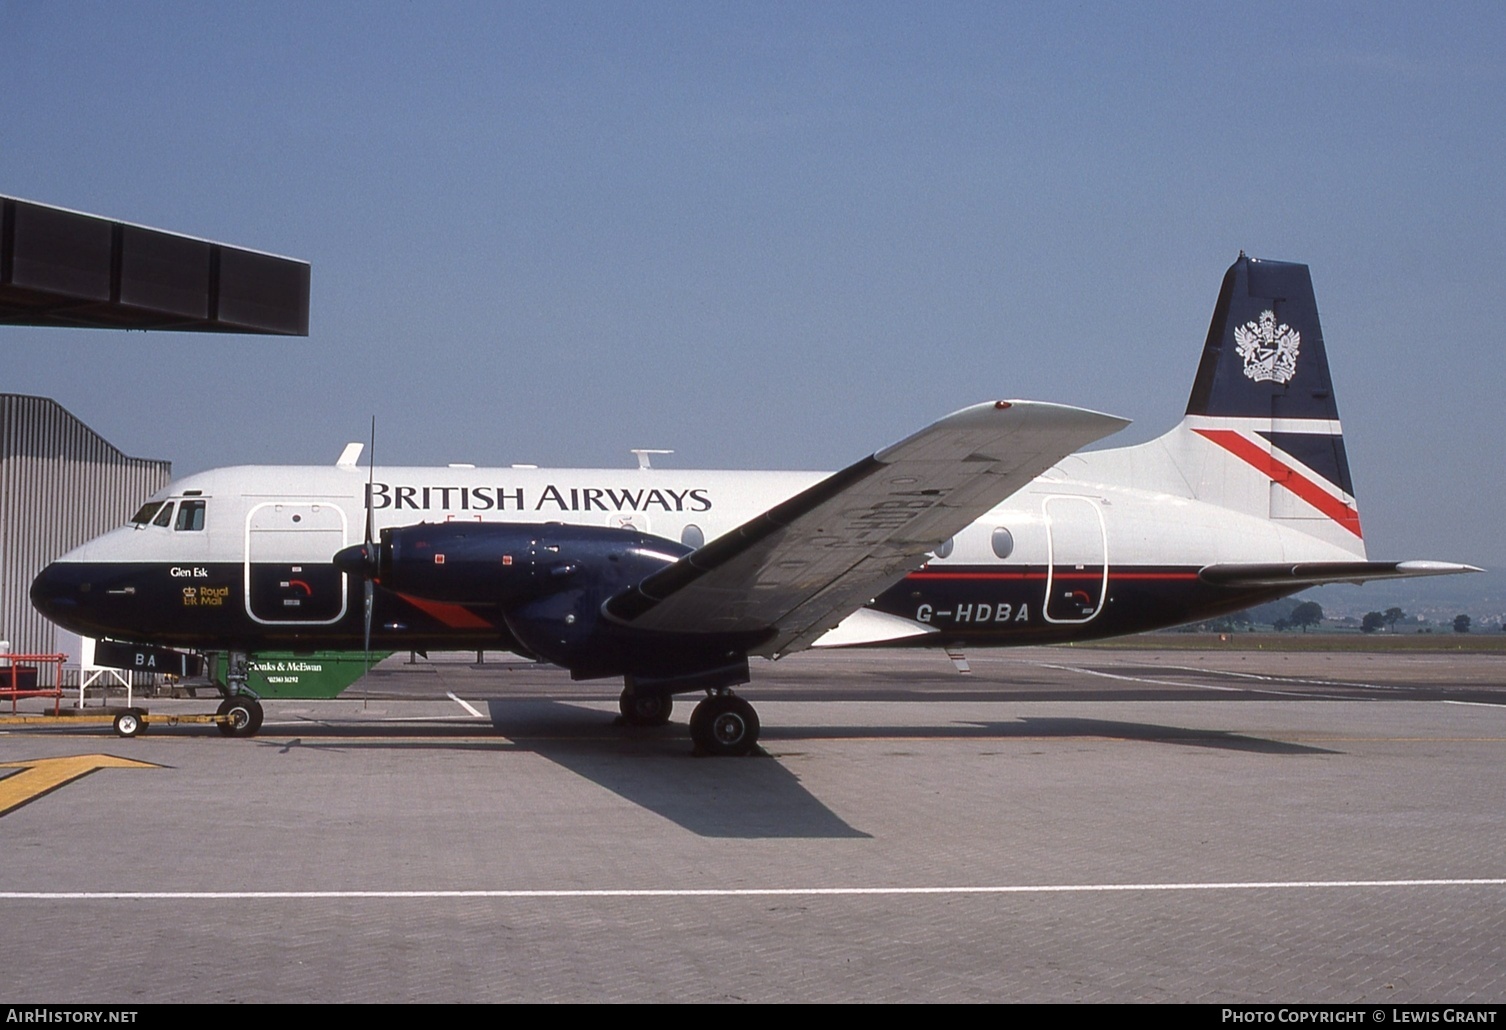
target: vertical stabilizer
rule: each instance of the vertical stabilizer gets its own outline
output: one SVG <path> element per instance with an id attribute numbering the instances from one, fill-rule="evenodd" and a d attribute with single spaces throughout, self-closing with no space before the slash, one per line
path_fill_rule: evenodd
<path id="1" fill-rule="evenodd" d="M 1280 522 L 1364 557 L 1362 533 L 1310 274 L 1307 265 L 1252 259 L 1241 254 L 1224 279 L 1183 423 L 1172 434 L 1181 438 L 1174 450 L 1199 499 Z"/>

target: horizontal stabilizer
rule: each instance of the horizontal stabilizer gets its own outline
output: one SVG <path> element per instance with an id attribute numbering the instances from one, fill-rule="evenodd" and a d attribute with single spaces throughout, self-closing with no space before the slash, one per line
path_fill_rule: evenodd
<path id="1" fill-rule="evenodd" d="M 1373 580 L 1400 579 L 1485 571 L 1475 566 L 1444 562 L 1416 560 L 1397 562 L 1357 561 L 1288 563 L 1214 564 L 1200 569 L 1199 578 L 1213 585 L 1233 587 L 1295 587 L 1347 582 L 1357 584 Z"/>

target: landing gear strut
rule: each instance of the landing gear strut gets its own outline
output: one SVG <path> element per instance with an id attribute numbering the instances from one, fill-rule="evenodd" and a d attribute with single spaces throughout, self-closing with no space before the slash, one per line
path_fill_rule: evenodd
<path id="1" fill-rule="evenodd" d="M 252 736 L 259 730 L 263 722 L 264 713 L 261 704 L 248 687 L 249 667 L 248 655 L 244 652 L 232 651 L 227 654 L 226 685 L 221 689 L 225 696 L 217 711 L 217 715 L 225 716 L 226 720 L 218 724 L 221 732 L 227 736 Z"/>
<path id="2" fill-rule="evenodd" d="M 673 706 L 672 696 L 666 693 L 630 693 L 625 689 L 619 699 L 619 709 L 621 713 L 621 723 L 630 726 L 649 727 L 666 725 L 670 720 Z"/>
<path id="3" fill-rule="evenodd" d="M 729 690 L 711 693 L 695 707 L 690 720 L 691 735 L 698 754 L 730 757 L 743 756 L 752 752 L 756 746 L 760 730 L 760 724 L 756 712 L 749 703 Z"/>

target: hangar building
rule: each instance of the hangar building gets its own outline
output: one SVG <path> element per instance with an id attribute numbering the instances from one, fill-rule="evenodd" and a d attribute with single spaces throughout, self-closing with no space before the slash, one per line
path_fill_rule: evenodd
<path id="1" fill-rule="evenodd" d="M 0 640 L 8 640 L 14 653 L 55 653 L 58 630 L 32 607 L 27 594 L 32 580 L 45 565 L 66 551 L 127 522 L 142 500 L 166 485 L 170 478 L 171 462 L 128 457 L 52 399 L 0 393 Z"/>

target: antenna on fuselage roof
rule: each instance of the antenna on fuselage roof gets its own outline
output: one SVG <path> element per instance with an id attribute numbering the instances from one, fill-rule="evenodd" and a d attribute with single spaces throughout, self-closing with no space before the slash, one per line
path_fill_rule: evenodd
<path id="1" fill-rule="evenodd" d="M 651 469 L 650 459 L 652 455 L 666 455 L 676 453 L 671 449 L 660 449 L 636 448 L 629 451 L 636 456 L 639 470 L 646 470 Z"/>

